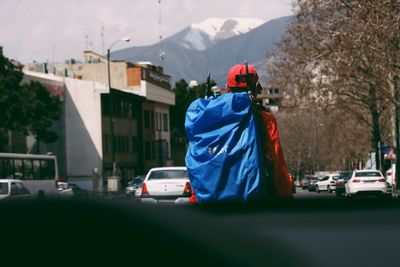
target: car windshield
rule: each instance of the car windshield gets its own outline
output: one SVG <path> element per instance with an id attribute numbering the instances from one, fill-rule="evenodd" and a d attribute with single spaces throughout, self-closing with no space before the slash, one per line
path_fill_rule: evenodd
<path id="1" fill-rule="evenodd" d="M 6 183 L 2 182 L 1 184 L 0 182 L 0 195 L 8 195 L 9 191 L 8 187 L 8 183 Z"/>
<path id="2" fill-rule="evenodd" d="M 340 178 L 340 175 L 336 175 L 332 177 L 335 181 L 336 180 Z"/>
<path id="3" fill-rule="evenodd" d="M 382 176 L 379 172 L 375 171 L 367 171 L 363 172 L 357 172 L 355 173 L 355 177 L 380 177 Z"/>
<path id="4" fill-rule="evenodd" d="M 186 170 L 155 170 L 151 172 L 149 177 L 148 180 L 157 179 L 185 179 L 189 176 L 188 175 Z"/>

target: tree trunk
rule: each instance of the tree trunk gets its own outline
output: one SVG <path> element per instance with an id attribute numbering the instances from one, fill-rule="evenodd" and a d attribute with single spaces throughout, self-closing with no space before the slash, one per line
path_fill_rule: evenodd
<path id="1" fill-rule="evenodd" d="M 379 143 L 381 143 L 380 115 L 378 111 L 376 93 L 376 88 L 373 84 L 369 84 L 370 94 L 371 99 L 369 105 L 369 107 L 372 119 L 372 144 L 376 153 L 375 152 L 376 168 L 380 170 L 381 164 L 381 160 L 379 150 Z"/>

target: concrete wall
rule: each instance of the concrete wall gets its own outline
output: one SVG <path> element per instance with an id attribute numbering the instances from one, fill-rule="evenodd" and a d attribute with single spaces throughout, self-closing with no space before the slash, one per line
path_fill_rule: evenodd
<path id="1" fill-rule="evenodd" d="M 57 157 L 59 173 L 60 176 L 63 177 L 67 176 L 66 165 L 65 142 L 65 108 L 63 104 L 60 117 L 57 121 L 53 122 L 51 129 L 56 132 L 58 136 L 58 140 L 54 143 L 47 144 L 41 143 L 39 145 L 39 154 L 45 154 L 49 152 L 53 153 Z M 36 81 L 39 82 L 48 89 L 52 93 L 59 96 L 60 101 L 64 102 L 65 86 L 64 81 L 64 77 L 61 77 L 50 74 L 41 73 L 25 70 L 24 69 L 24 74 L 23 83 L 28 83 L 32 81 Z M 38 144 L 34 136 L 27 136 L 27 153 L 37 153 L 37 146 Z"/>
<path id="2" fill-rule="evenodd" d="M 162 103 L 169 105 L 175 105 L 175 94 L 173 91 L 166 89 L 160 87 L 142 80 L 141 85 L 141 87 L 143 91 L 144 95 L 147 99 L 155 102 Z"/>
<path id="3" fill-rule="evenodd" d="M 102 62 L 100 63 L 95 63 L 91 64 L 87 63 L 83 64 L 81 70 L 76 74 L 81 76 L 82 80 L 86 80 L 97 81 L 103 83 L 108 86 L 108 71 L 106 62 Z M 111 87 L 113 88 L 124 89 L 128 88 L 127 64 L 124 62 L 116 62 L 110 61 L 110 65 Z"/>
<path id="4" fill-rule="evenodd" d="M 65 94 L 65 127 L 67 174 L 69 178 L 74 180 L 78 179 L 87 179 L 93 176 L 93 170 L 96 168 L 101 175 L 102 171 L 102 143 L 101 110 L 101 93 L 105 93 L 109 91 L 105 85 L 91 81 L 85 81 L 67 78 L 65 80 L 66 89 Z M 92 188 L 95 190 L 99 188 Z"/>

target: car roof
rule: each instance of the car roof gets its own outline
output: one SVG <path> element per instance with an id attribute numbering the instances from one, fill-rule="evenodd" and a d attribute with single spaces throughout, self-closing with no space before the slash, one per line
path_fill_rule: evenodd
<path id="1" fill-rule="evenodd" d="M 0 182 L 19 182 L 23 183 L 23 181 L 18 179 L 0 179 Z"/>
<path id="2" fill-rule="evenodd" d="M 178 166 L 176 167 L 158 167 L 150 169 L 149 172 L 151 171 L 164 170 L 186 170 L 188 169 L 184 166 Z"/>

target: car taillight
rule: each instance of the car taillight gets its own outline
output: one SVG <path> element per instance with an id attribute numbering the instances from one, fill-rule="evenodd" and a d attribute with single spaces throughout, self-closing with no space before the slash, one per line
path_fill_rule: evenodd
<path id="1" fill-rule="evenodd" d="M 362 180 L 358 179 L 355 179 L 351 181 L 354 183 L 358 183 Z"/>
<path id="2" fill-rule="evenodd" d="M 386 179 L 382 178 L 377 181 L 379 182 L 386 182 Z"/>
<path id="3" fill-rule="evenodd" d="M 392 175 L 392 172 L 389 172 L 388 170 L 387 175 Z"/>
<path id="4" fill-rule="evenodd" d="M 187 195 L 191 195 L 191 186 L 189 182 L 186 182 L 184 190 L 184 194 Z"/>
<path id="5" fill-rule="evenodd" d="M 149 196 L 149 194 L 146 183 L 143 183 L 142 188 L 142 196 Z"/>

